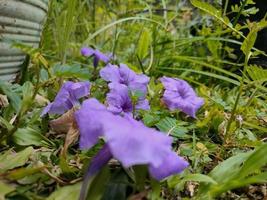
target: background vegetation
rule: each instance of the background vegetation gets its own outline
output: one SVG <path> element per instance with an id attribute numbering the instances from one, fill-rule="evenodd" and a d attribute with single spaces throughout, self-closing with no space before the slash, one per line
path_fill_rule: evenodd
<path id="1" fill-rule="evenodd" d="M 266 166 L 267 160 L 266 154 L 267 110 L 266 92 L 267 70 L 259 65 L 253 64 L 253 59 L 260 56 L 265 57 L 265 53 L 254 47 L 258 32 L 267 26 L 267 22 L 265 18 L 256 22 L 245 21 L 239 23 L 240 16 L 247 19 L 258 11 L 251 0 L 245 0 L 229 9 L 218 1 L 206 2 L 195 0 L 128 1 L 114 0 L 110 1 L 100 0 L 55 0 L 51 2 L 50 9 L 40 48 L 34 49 L 15 43 L 13 44 L 28 54 L 32 63 L 22 72 L 20 82 L 15 84 L 0 82 L 1 99 L 0 136 L 0 199 L 20 200 L 25 199 L 76 199 L 80 189 L 80 182 L 85 169 L 96 149 L 85 152 L 78 151 L 77 142 L 69 148 L 67 155 L 63 156 L 60 152 L 64 142 L 65 134 L 57 133 L 48 126 L 49 118 L 40 119 L 40 113 L 49 100 L 53 99 L 64 80 L 95 80 L 96 86 L 93 91 L 94 96 L 102 97 L 103 82 L 96 77 L 92 61 L 80 56 L 80 47 L 91 46 L 105 52 L 113 52 L 116 56 L 116 61 L 125 63 L 137 72 L 144 73 L 152 78 L 149 88 L 149 96 L 153 110 L 142 113 L 142 119 L 146 125 L 157 128 L 173 136 L 175 140 L 174 149 L 190 161 L 191 166 L 182 174 L 171 177 L 161 183 L 152 183 L 150 187 L 139 188 L 132 186 L 134 182 L 127 177 L 121 168 L 115 167 L 112 174 L 100 174 L 89 193 L 91 199 L 139 199 L 147 197 L 149 199 L 215 199 L 263 199 L 267 194 L 265 185 L 267 178 Z M 205 104 L 198 113 L 198 120 L 193 120 L 177 112 L 170 113 L 159 106 L 158 97 L 162 89 L 156 79 L 163 75 L 177 77 L 188 81 L 205 100 Z M 229 19 L 227 14 L 234 14 L 234 18 Z M 103 188 L 104 182 L 108 187 Z"/>

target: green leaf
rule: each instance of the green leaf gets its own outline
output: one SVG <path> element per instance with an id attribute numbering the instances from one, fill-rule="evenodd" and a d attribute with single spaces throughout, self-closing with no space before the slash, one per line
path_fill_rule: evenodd
<path id="1" fill-rule="evenodd" d="M 200 174 L 190 174 L 186 176 L 185 176 L 183 180 L 184 181 L 191 181 L 202 182 L 206 183 L 219 184 L 211 177 L 206 175 Z"/>
<path id="2" fill-rule="evenodd" d="M 156 126 L 159 130 L 168 134 L 179 138 L 184 138 L 189 137 L 186 133 L 188 132 L 188 128 L 184 127 L 185 124 L 177 121 L 178 120 L 168 117 L 165 118 L 159 121 L 156 125 Z"/>
<path id="3" fill-rule="evenodd" d="M 5 183 L 0 180 L 0 200 L 5 200 L 5 195 L 15 190 L 15 188 Z"/>
<path id="4" fill-rule="evenodd" d="M 266 157 L 267 151 L 267 144 L 264 144 L 262 145 L 252 153 L 244 163 L 241 169 L 237 175 L 236 177 L 244 177 L 251 174 L 255 172 L 265 165 L 267 164 L 267 155 Z"/>
<path id="5" fill-rule="evenodd" d="M 249 66 L 247 69 L 247 72 L 252 80 L 255 81 L 261 82 L 262 80 L 262 82 L 267 81 L 267 69 L 263 69 L 260 67 L 255 65 L 251 65 L 253 66 Z"/>
<path id="6" fill-rule="evenodd" d="M 78 184 L 62 187 L 58 189 L 50 195 L 47 199 L 48 200 L 78 200 L 80 192 L 81 187 L 81 183 L 76 183 Z"/>
<path id="7" fill-rule="evenodd" d="M 237 175 L 238 171 L 239 172 L 241 164 L 250 156 L 252 152 L 248 152 L 244 153 L 240 153 L 234 156 L 233 156 L 222 162 L 213 169 L 209 174 L 209 176 L 219 183 L 227 182 Z"/>
<path id="8" fill-rule="evenodd" d="M 40 131 L 33 129 L 29 127 L 25 128 L 19 128 L 13 135 L 13 141 L 17 144 L 23 146 L 35 145 L 36 146 L 49 146 L 49 142 L 40 132 Z"/>
<path id="9" fill-rule="evenodd" d="M 115 172 L 112 176 L 109 183 L 108 184 L 104 194 L 101 200 L 123 200 L 127 199 L 126 195 L 127 187 L 127 182 L 128 182 L 126 174 L 125 175 L 124 171 L 120 170 L 119 172 Z"/>
<path id="10" fill-rule="evenodd" d="M 88 79 L 88 78 L 90 74 L 88 69 L 82 68 L 78 65 L 71 66 L 67 65 L 55 65 L 53 69 L 54 71 L 54 75 L 58 77 L 72 78 L 75 77 L 75 78 Z"/>
<path id="11" fill-rule="evenodd" d="M 110 178 L 110 172 L 108 168 L 109 167 L 104 167 L 97 175 L 94 179 L 90 185 L 90 187 L 87 196 L 87 200 L 100 200 L 102 197 L 107 185 L 107 183 Z"/>
<path id="12" fill-rule="evenodd" d="M 241 49 L 246 56 L 248 57 L 250 53 L 250 52 L 254 45 L 257 37 L 257 34 L 259 30 L 257 27 L 253 27 L 250 31 L 248 35 L 245 39 L 241 46 Z"/>
<path id="13" fill-rule="evenodd" d="M 148 52 L 151 41 L 151 36 L 149 30 L 145 28 L 142 33 L 141 35 L 138 43 L 137 54 L 140 60 L 144 59 L 146 56 Z"/>
<path id="14" fill-rule="evenodd" d="M 8 99 L 9 99 L 12 106 L 15 110 L 17 113 L 20 109 L 21 105 L 21 99 L 19 95 L 12 91 L 9 84 L 5 83 L 5 82 L 0 80 L 0 92 L 5 93 L 3 94 L 7 95 Z"/>
<path id="15" fill-rule="evenodd" d="M 28 147 L 22 151 L 16 153 L 11 150 L 8 151 L 1 155 L 0 156 L 0 173 L 18 167 L 25 165 L 31 155 L 33 154 L 34 150 L 32 147 Z"/>
<path id="16" fill-rule="evenodd" d="M 237 33 L 243 37 L 244 37 L 242 33 L 235 29 L 228 18 L 227 17 L 222 15 L 222 11 L 217 9 L 209 3 L 203 2 L 204 1 L 195 0 L 191 0 L 189 1 L 193 4 L 192 5 L 200 9 L 214 17 L 220 21 L 233 31 Z"/>
<path id="17" fill-rule="evenodd" d="M 41 171 L 44 167 L 45 166 L 39 166 L 41 167 L 36 167 L 22 168 L 15 170 L 14 170 L 9 173 L 8 172 L 7 178 L 11 180 L 18 180 L 29 176 L 37 173 Z"/>
<path id="18" fill-rule="evenodd" d="M 22 87 L 22 92 L 23 96 L 22 100 L 21 113 L 25 113 L 30 107 L 31 105 L 32 107 L 33 98 L 32 100 L 34 88 L 31 82 L 25 82 Z"/>

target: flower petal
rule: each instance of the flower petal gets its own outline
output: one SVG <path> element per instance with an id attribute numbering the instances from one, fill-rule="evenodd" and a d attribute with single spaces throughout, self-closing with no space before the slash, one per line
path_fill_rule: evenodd
<path id="1" fill-rule="evenodd" d="M 119 116 L 110 115 L 105 117 L 104 124 L 104 135 L 112 153 L 114 157 L 120 161 L 124 167 L 129 167 L 135 165 L 148 164 L 156 167 L 160 165 L 164 157 L 166 157 L 171 148 L 172 139 L 164 134 L 152 129 L 145 127 L 142 123 L 135 120 L 130 120 L 123 118 Z"/>
<path id="2" fill-rule="evenodd" d="M 107 66 L 100 70 L 100 74 L 101 78 L 105 80 L 105 81 L 114 82 L 115 82 L 119 83 L 120 81 L 120 75 L 118 66 L 110 64 L 107 65 Z"/>
<path id="3" fill-rule="evenodd" d="M 133 107 L 127 86 L 122 84 L 116 83 L 110 83 L 109 85 L 110 91 L 107 95 L 108 110 L 109 110 L 115 114 L 119 114 L 122 112 L 128 113 L 133 111 Z"/>
<path id="4" fill-rule="evenodd" d="M 204 100 L 196 95 L 196 94 L 193 89 L 187 82 L 183 80 L 166 77 L 164 77 L 160 79 L 162 83 L 165 88 L 165 91 L 163 96 L 163 100 L 164 102 L 170 110 L 173 110 L 178 109 L 192 117 L 196 118 L 196 113 L 199 108 L 204 104 Z"/>
<path id="5" fill-rule="evenodd" d="M 86 47 L 82 47 L 84 48 L 81 48 L 81 54 L 86 57 L 90 57 L 91 56 L 95 53 L 95 50 L 91 48 Z"/>
<path id="6" fill-rule="evenodd" d="M 93 146 L 98 142 L 100 136 L 102 136 L 103 132 L 103 126 L 101 120 L 101 111 L 106 111 L 106 110 L 105 106 L 101 104 L 95 99 L 90 99 L 84 101 L 80 109 L 81 110 L 76 111 L 75 116 L 76 121 L 79 129 L 80 131 L 80 148 L 83 149 L 89 149 Z"/>
<path id="7" fill-rule="evenodd" d="M 157 167 L 149 166 L 149 171 L 151 176 L 157 180 L 161 180 L 169 176 L 174 174 L 181 173 L 184 169 L 188 167 L 189 163 L 186 161 L 181 157 L 175 154 L 177 153 L 174 152 L 170 152 L 168 155 L 161 164 L 161 165 Z"/>
<path id="8" fill-rule="evenodd" d="M 66 81 L 59 91 L 55 98 L 53 102 L 48 105 L 43 111 L 41 115 L 42 116 L 43 116 L 48 113 L 51 114 L 62 114 L 69 110 L 76 105 L 79 104 L 79 98 L 83 97 L 89 94 L 90 84 L 88 81 L 84 82 L 79 82 L 75 83 L 70 81 Z"/>

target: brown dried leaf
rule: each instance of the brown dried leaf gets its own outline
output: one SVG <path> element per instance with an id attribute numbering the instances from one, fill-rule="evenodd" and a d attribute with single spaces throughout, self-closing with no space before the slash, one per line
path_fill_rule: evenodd
<path id="1" fill-rule="evenodd" d="M 76 125 L 75 124 L 74 122 L 73 124 L 70 128 L 66 136 L 64 146 L 61 153 L 62 153 L 63 156 L 66 156 L 67 150 L 69 146 L 77 140 L 79 135 L 79 131 Z"/>
<path id="2" fill-rule="evenodd" d="M 60 117 L 57 119 L 51 121 L 50 123 L 50 127 L 57 133 L 68 133 L 68 132 L 75 122 L 74 115 L 75 110 L 73 109 L 71 109 L 71 110 L 64 114 Z"/>
<path id="3" fill-rule="evenodd" d="M 49 102 L 50 104 L 49 100 L 42 96 L 38 94 L 37 94 L 35 98 L 35 102 L 36 101 L 38 105 L 43 106 L 47 105 Z"/>
<path id="4" fill-rule="evenodd" d="M 9 104 L 8 100 L 6 95 L 4 95 L 0 94 L 0 108 L 3 107 L 7 107 Z"/>
<path id="5" fill-rule="evenodd" d="M 128 199 L 130 200 L 145 200 L 148 192 L 147 191 L 143 191 L 143 192 L 133 195 Z"/>

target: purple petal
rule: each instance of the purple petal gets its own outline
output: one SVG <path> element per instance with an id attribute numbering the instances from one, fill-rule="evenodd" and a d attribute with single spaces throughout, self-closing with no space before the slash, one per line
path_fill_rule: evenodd
<path id="1" fill-rule="evenodd" d="M 84 81 L 86 82 L 81 82 L 73 83 L 70 87 L 70 93 L 73 94 L 74 98 L 79 99 L 88 95 L 90 90 L 90 82 L 88 81 Z"/>
<path id="2" fill-rule="evenodd" d="M 119 83 L 120 81 L 120 75 L 118 66 L 110 64 L 107 65 L 107 66 L 100 70 L 100 74 L 101 78 L 105 80 L 106 81 L 110 82 L 114 82 Z"/>
<path id="3" fill-rule="evenodd" d="M 86 47 L 82 47 L 84 48 L 81 48 L 81 54 L 86 57 L 90 57 L 91 56 L 95 53 L 95 50 L 91 48 Z"/>
<path id="4" fill-rule="evenodd" d="M 141 92 L 145 96 L 147 92 L 147 86 L 149 82 L 149 77 L 145 76 L 147 75 L 140 74 L 140 75 L 135 73 L 135 72 L 128 68 L 128 66 L 124 64 L 120 64 L 120 66 L 119 71 L 120 69 L 121 82 L 129 87 L 131 91 L 135 92 L 137 91 Z"/>
<path id="5" fill-rule="evenodd" d="M 51 114 L 62 114 L 69 110 L 76 105 L 79 104 L 79 99 L 89 94 L 90 84 L 87 80 L 87 82 L 79 82 L 75 83 L 70 81 L 66 81 L 59 91 L 53 102 L 48 105 L 43 111 L 41 115 L 42 116 L 43 116 L 48 113 Z"/>
<path id="6" fill-rule="evenodd" d="M 83 149 L 89 149 L 97 143 L 100 136 L 102 136 L 103 132 L 103 128 L 101 120 L 102 112 L 102 111 L 106 111 L 106 107 L 100 103 L 95 99 L 90 99 L 84 101 L 80 109 L 81 110 L 76 111 L 75 116 L 76 121 L 79 129 L 80 131 L 80 148 Z"/>
<path id="7" fill-rule="evenodd" d="M 128 120 L 120 116 L 116 116 L 107 116 L 104 121 L 104 134 L 107 142 L 114 157 L 120 161 L 124 167 L 129 167 L 135 165 L 148 164 L 157 167 L 161 164 L 164 158 L 166 157 L 168 152 L 170 151 L 172 139 L 161 133 L 153 129 L 147 128 L 140 122 L 133 120 Z"/>
<path id="8" fill-rule="evenodd" d="M 133 107 L 127 86 L 117 83 L 110 83 L 109 85 L 110 91 L 107 95 L 108 110 L 109 110 L 115 114 L 119 114 L 122 112 L 128 113 L 133 111 Z"/>
<path id="9" fill-rule="evenodd" d="M 109 55 L 111 54 L 107 55 L 103 53 L 98 50 L 95 50 L 95 55 L 98 59 L 99 60 L 103 61 L 104 63 L 108 63 L 112 57 Z"/>
<path id="10" fill-rule="evenodd" d="M 189 163 L 183 159 L 184 158 L 177 156 L 175 152 L 170 152 L 168 155 L 161 164 L 161 165 L 157 167 L 149 166 L 149 171 L 151 176 L 157 180 L 161 180 L 171 175 L 177 174 L 182 172 L 184 169 L 188 167 Z"/>
<path id="11" fill-rule="evenodd" d="M 104 166 L 105 166 L 112 157 L 112 155 L 109 148 L 107 144 L 105 144 L 102 149 L 98 152 L 96 156 L 94 156 L 90 163 L 90 166 L 88 171 L 90 175 L 94 175 L 95 174 Z"/>
<path id="12" fill-rule="evenodd" d="M 204 104 L 204 100 L 196 95 L 196 94 L 193 89 L 187 82 L 183 80 L 165 77 L 164 77 L 160 79 L 162 83 L 165 88 L 165 91 L 163 96 L 163 100 L 164 102 L 170 110 L 173 110 L 178 109 L 192 117 L 196 118 L 196 113 L 199 108 Z"/>
<path id="13" fill-rule="evenodd" d="M 123 116 L 113 114 L 106 109 L 105 106 L 100 103 L 95 99 L 89 99 L 84 102 L 80 110 L 76 112 L 75 116 L 81 133 L 80 142 L 81 148 L 90 148 L 96 143 L 99 137 L 103 137 L 106 142 L 113 157 L 120 161 L 124 167 L 130 167 L 134 165 L 148 164 L 152 176 L 157 179 L 160 179 L 175 173 L 179 172 L 187 166 L 187 163 L 183 162 L 171 149 L 172 138 L 154 129 L 148 128 L 142 123 L 134 119 L 128 115 Z M 167 166 L 166 171 L 164 171 L 163 167 Z M 159 172 L 154 172 L 159 169 Z"/>
<path id="14" fill-rule="evenodd" d="M 140 99 L 136 105 L 135 104 L 135 109 L 140 110 L 149 110 L 150 108 L 149 101 L 146 99 L 141 99 L 141 101 Z"/>
<path id="15" fill-rule="evenodd" d="M 135 72 L 131 70 L 128 66 L 124 64 L 120 64 L 119 72 L 120 72 L 121 79 L 121 83 L 126 85 L 128 86 L 130 82 L 131 82 L 135 81 L 136 76 L 137 76 Z"/>

